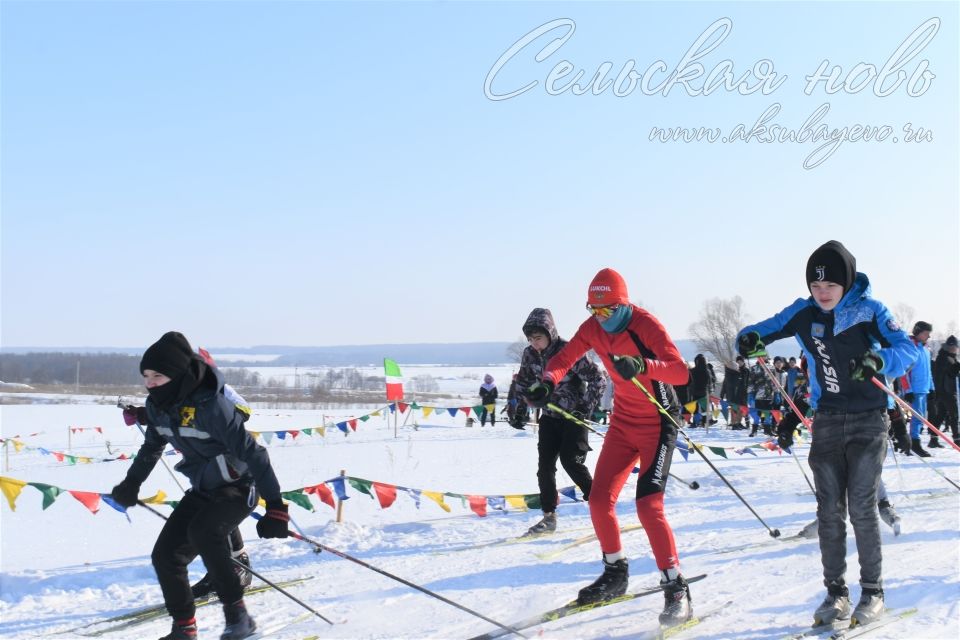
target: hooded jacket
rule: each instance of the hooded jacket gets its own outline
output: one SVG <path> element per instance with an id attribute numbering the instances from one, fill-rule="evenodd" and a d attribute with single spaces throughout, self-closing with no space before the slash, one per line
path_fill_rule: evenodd
<path id="1" fill-rule="evenodd" d="M 858 272 L 854 284 L 831 312 L 824 312 L 812 297 L 798 299 L 773 317 L 743 328 L 737 336 L 756 330 L 764 344 L 792 335 L 799 343 L 810 365 L 810 406 L 816 410 L 853 413 L 886 408 L 886 394 L 869 381 L 854 381 L 849 376 L 849 362 L 870 350 L 878 352 L 884 363 L 879 373 L 892 378 L 901 376 L 916 359 L 917 351 L 909 337 L 899 326 L 888 309 L 880 302 L 872 298 L 870 284 L 866 275 Z"/>
<path id="2" fill-rule="evenodd" d="M 209 366 L 200 384 L 188 397 L 163 411 L 148 397 L 146 404 L 148 422 L 143 443 L 126 475 L 142 485 L 156 464 L 168 443 L 181 452 L 183 459 L 174 467 L 189 478 L 192 488 L 202 493 L 235 483 L 255 483 L 260 494 L 268 502 L 276 502 L 281 500 L 279 484 L 272 468 L 267 451 L 253 439 L 244 427 L 245 415 L 224 395 L 224 379 L 219 370 Z"/>
<path id="3" fill-rule="evenodd" d="M 588 417 L 595 411 L 603 395 L 607 382 L 597 366 L 587 358 L 583 357 L 576 360 L 562 378 L 555 385 L 555 389 L 551 397 L 551 402 L 567 412 L 575 412 Z M 550 337 L 550 344 L 541 354 L 530 346 L 526 347 L 522 355 L 520 369 L 511 387 L 511 394 L 515 394 L 515 389 L 522 393 L 531 385 L 541 380 L 548 361 L 568 343 L 558 336 L 554 320 L 549 309 L 537 308 L 532 311 L 523 326 L 524 333 L 528 335 L 532 330 L 539 330 Z M 545 414 L 554 415 L 549 409 L 545 409 Z"/>

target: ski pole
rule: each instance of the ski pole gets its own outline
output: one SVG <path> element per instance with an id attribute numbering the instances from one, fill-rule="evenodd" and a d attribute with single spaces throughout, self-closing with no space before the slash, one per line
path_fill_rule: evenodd
<path id="1" fill-rule="evenodd" d="M 698 481 L 688 482 L 680 478 L 671 472 L 669 472 L 668 475 L 678 481 L 687 486 L 692 490 L 697 490 L 700 486 Z"/>
<path id="2" fill-rule="evenodd" d="M 666 411 L 663 407 L 637 378 L 633 377 L 631 380 L 635 386 L 639 388 L 660 413 L 668 418 L 678 430 L 678 431 L 692 447 L 731 490 L 750 511 L 767 529 L 770 536 L 774 538 L 779 538 L 781 534 L 779 529 L 772 529 L 757 513 L 742 496 L 713 464 L 690 438 L 672 415 Z"/>
<path id="3" fill-rule="evenodd" d="M 906 485 L 904 477 L 899 462 L 899 458 L 896 452 L 896 446 L 892 441 L 888 440 L 890 444 L 892 457 L 893 456 L 900 480 L 900 490 L 901 494 L 909 499 L 909 497 L 905 490 Z"/>
<path id="4" fill-rule="evenodd" d="M 871 382 L 892 398 L 903 409 L 910 412 L 926 425 L 929 430 L 942 438 L 956 450 L 960 452 L 960 446 L 947 437 L 937 428 L 932 425 L 925 417 L 921 415 L 885 385 L 875 377 L 871 377 Z"/>
<path id="5" fill-rule="evenodd" d="M 943 473 L 941 470 L 934 466 L 923 457 L 919 456 L 916 456 L 920 461 L 926 465 L 932 470 L 960 491 L 960 485 L 959 485 Z"/>
<path id="6" fill-rule="evenodd" d="M 361 560 L 343 552 L 325 545 L 293 531 L 289 531 L 289 536 L 312 545 L 316 548 L 330 553 L 392 579 L 479 618 L 513 634 L 523 637 L 528 637 L 516 629 L 498 622 L 412 582 L 373 566 Z M 262 519 L 262 514 L 254 512 L 249 515 L 258 520 Z"/>
<path id="7" fill-rule="evenodd" d="M 816 496 L 816 491 L 812 483 L 806 473 L 795 452 L 791 446 L 790 452 L 792 456 L 798 465 L 808 485 L 815 496 Z"/>
<path id="8" fill-rule="evenodd" d="M 186 493 L 186 491 L 173 471 L 163 457 L 163 453 L 161 453 L 160 459 L 166 469 L 177 485 L 180 489 L 182 493 Z M 145 431 L 139 420 L 134 422 L 144 438 L 146 438 Z M 132 405 L 126 405 L 122 404 L 122 397 L 118 395 L 117 407 L 122 408 L 132 407 Z"/>
<path id="9" fill-rule="evenodd" d="M 590 426 L 587 422 L 576 417 L 576 416 L 565 411 L 553 403 L 549 403 L 545 406 L 551 410 L 562 415 L 569 420 L 587 429 L 593 433 L 604 439 L 605 433 L 600 432 Z M 692 482 L 688 482 L 678 477 L 671 472 L 669 475 L 692 490 L 697 490 L 701 486 L 696 481 Z"/>
<path id="10" fill-rule="evenodd" d="M 809 430 L 811 427 L 812 422 L 801 413 L 791 398 L 770 369 L 763 357 L 758 357 L 757 360 L 769 378 L 778 389 L 801 421 Z"/>
<path id="11" fill-rule="evenodd" d="M 605 437 L 605 434 L 596 430 L 592 427 L 584 420 L 564 410 L 555 404 L 553 403 L 547 403 L 546 408 L 559 414 L 574 423 L 585 428 L 591 432 L 601 437 Z"/>
<path id="12" fill-rule="evenodd" d="M 317 617 L 333 626 L 333 622 L 302 601 L 291 594 L 283 588 L 272 582 L 246 564 L 235 558 L 230 558 L 235 564 L 248 571 L 268 585 L 273 588 L 313 614 Z M 137 504 L 146 509 L 165 521 L 169 518 L 142 501 L 138 500 Z"/>

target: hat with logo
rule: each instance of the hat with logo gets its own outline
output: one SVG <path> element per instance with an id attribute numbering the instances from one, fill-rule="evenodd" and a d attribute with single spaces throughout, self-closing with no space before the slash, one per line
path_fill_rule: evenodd
<path id="1" fill-rule="evenodd" d="M 148 369 L 158 372 L 172 379 L 176 378 L 190 367 L 190 363 L 194 358 L 194 353 L 188 341 L 181 333 L 172 331 L 166 333 L 145 351 L 140 362 L 140 369 L 141 373 Z"/>
<path id="2" fill-rule="evenodd" d="M 931 324 L 925 321 L 917 321 L 914 326 L 912 331 L 912 335 L 916 336 L 925 331 L 932 332 L 933 328 Z"/>
<path id="3" fill-rule="evenodd" d="M 842 285 L 844 295 L 851 289 L 856 277 L 856 258 L 838 241 L 830 240 L 819 247 L 811 254 L 806 267 L 806 282 L 808 286 L 815 281 L 831 282 Z"/>
<path id="4" fill-rule="evenodd" d="M 597 273 L 589 285 L 587 304 L 593 306 L 603 306 L 619 304 L 629 304 L 627 286 L 622 276 L 614 270 L 609 268 L 604 268 Z"/>

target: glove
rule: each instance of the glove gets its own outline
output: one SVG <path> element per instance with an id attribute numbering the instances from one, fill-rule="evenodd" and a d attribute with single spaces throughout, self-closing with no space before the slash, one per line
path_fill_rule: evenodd
<path id="1" fill-rule="evenodd" d="M 750 357 L 766 357 L 765 344 L 760 340 L 760 333 L 753 331 L 739 335 L 737 342 L 738 353 L 745 358 Z"/>
<path id="2" fill-rule="evenodd" d="M 129 478 L 126 478 L 112 489 L 110 496 L 116 503 L 126 508 L 132 507 L 137 504 L 140 485 L 141 484 Z"/>
<path id="3" fill-rule="evenodd" d="M 522 394 L 530 405 L 536 407 L 544 407 L 549 401 L 555 387 L 554 383 L 550 380 L 542 380 L 530 386 Z"/>
<path id="4" fill-rule="evenodd" d="M 145 407 L 138 407 L 131 405 L 127 405 L 122 412 L 124 422 L 128 427 L 138 423 L 142 425 L 147 425 L 147 416 Z"/>
<path id="5" fill-rule="evenodd" d="M 793 435 L 793 428 L 787 429 L 779 430 L 777 439 L 777 443 L 780 448 L 789 452 L 794 444 Z"/>
<path id="6" fill-rule="evenodd" d="M 618 355 L 608 354 L 612 361 L 616 370 L 620 376 L 627 380 L 631 380 L 638 375 L 645 373 L 646 369 L 646 363 L 644 358 L 639 356 Z"/>
<path id="7" fill-rule="evenodd" d="M 884 366 L 884 362 L 882 356 L 871 350 L 858 357 L 850 360 L 849 365 L 849 374 L 852 379 L 858 381 L 868 381 L 876 375 Z"/>
<path id="8" fill-rule="evenodd" d="M 289 536 L 288 524 L 289 520 L 288 509 L 287 505 L 279 501 L 277 502 L 268 502 L 266 514 L 257 522 L 256 529 L 260 538 L 285 538 Z"/>

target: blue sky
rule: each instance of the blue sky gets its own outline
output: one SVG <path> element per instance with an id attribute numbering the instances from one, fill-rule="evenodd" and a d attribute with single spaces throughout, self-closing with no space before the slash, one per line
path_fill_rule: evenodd
<path id="1" fill-rule="evenodd" d="M 147 345 L 169 328 L 182 331 L 197 344 L 240 346 L 263 344 L 316 345 L 513 340 L 531 307 L 552 307 L 562 334 L 569 336 L 583 319 L 587 284 L 598 269 L 610 265 L 626 277 L 632 298 L 658 315 L 675 338 L 685 338 L 705 299 L 741 295 L 753 320 L 766 317 L 806 293 L 802 277 L 807 256 L 826 239 L 844 241 L 886 305 L 908 304 L 939 328 L 960 317 L 960 172 L 957 3 L 502 3 L 2 2 L 2 67 L 0 343 L 6 346 Z M 563 59 L 590 77 L 607 61 L 613 77 L 631 60 L 640 73 L 661 59 L 672 72 L 700 35 L 724 17 L 733 28 L 700 62 L 706 74 L 728 59 L 737 78 L 767 59 L 783 84 L 767 95 L 724 90 L 692 96 L 676 84 L 667 95 L 547 93 L 546 77 Z M 797 131 L 817 108 L 827 103 L 830 130 L 861 125 L 893 127 L 884 142 L 845 142 L 816 168 L 803 168 L 815 143 L 651 142 L 652 127 L 750 128 L 775 103 L 780 126 Z M 856 93 L 804 92 L 805 80 L 825 59 L 848 75 L 859 62 L 881 70 L 901 44 L 932 17 L 938 32 L 901 67 L 907 79 L 927 68 L 933 75 L 918 96 L 907 95 L 908 81 L 884 98 L 869 84 Z M 485 80 L 499 58 L 528 33 L 561 18 L 576 26 L 569 38 L 540 62 L 534 55 L 569 30 L 560 26 L 523 47 L 491 82 L 503 94 L 535 81 L 533 89 L 505 101 L 485 96 Z M 908 144 L 901 139 L 905 122 L 933 132 L 932 141 Z"/>

